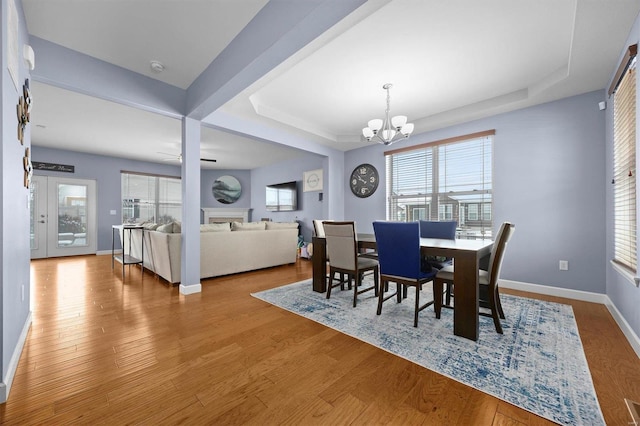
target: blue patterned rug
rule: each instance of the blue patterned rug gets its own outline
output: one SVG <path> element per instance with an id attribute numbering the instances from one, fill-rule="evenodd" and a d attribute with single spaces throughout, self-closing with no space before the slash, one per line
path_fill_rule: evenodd
<path id="1" fill-rule="evenodd" d="M 418 328 L 413 327 L 414 289 L 410 289 L 408 298 L 398 305 L 393 298 L 384 303 L 381 316 L 376 315 L 377 300 L 371 292 L 360 295 L 357 308 L 352 307 L 353 291 L 335 289 L 328 301 L 324 294 L 313 292 L 311 279 L 253 294 L 257 298 L 317 322 L 368 343 L 555 422 L 568 425 L 605 425 L 595 392 L 571 306 L 501 294 L 506 320 L 502 321 L 504 335 L 496 334 L 492 318 L 480 317 L 480 339 L 476 342 L 455 336 L 453 332 L 453 310 L 443 308 L 441 320 L 437 320 L 431 307 L 420 313 Z M 421 295 L 421 300 L 432 300 L 428 284 Z"/>

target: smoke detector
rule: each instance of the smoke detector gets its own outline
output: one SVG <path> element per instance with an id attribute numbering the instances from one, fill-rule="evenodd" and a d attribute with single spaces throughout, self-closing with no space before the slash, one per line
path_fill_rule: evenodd
<path id="1" fill-rule="evenodd" d="M 151 60 L 153 61 L 150 61 L 150 67 L 152 72 L 155 73 L 160 73 L 164 71 L 165 70 L 165 66 L 160 62 L 155 60 Z"/>

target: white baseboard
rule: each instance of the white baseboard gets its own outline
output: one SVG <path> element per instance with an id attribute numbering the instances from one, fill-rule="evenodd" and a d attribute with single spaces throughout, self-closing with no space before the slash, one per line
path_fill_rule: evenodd
<path id="1" fill-rule="evenodd" d="M 17 344 L 11 357 L 7 370 L 7 374 L 3 379 L 2 383 L 0 383 L 0 403 L 4 403 L 7 401 L 18 364 L 32 321 L 32 313 L 30 311 L 24 325 Z"/>
<path id="2" fill-rule="evenodd" d="M 508 288 L 516 290 L 524 291 L 554 296 L 567 298 L 595 303 L 606 304 L 609 299 L 605 294 L 594 293 L 577 290 L 567 289 L 549 286 L 499 279 L 500 287 Z"/>
<path id="3" fill-rule="evenodd" d="M 101 250 L 96 252 L 96 255 L 112 255 L 112 251 L 110 250 Z M 121 254 L 123 250 L 119 249 L 113 252 L 113 254 Z"/>
<path id="4" fill-rule="evenodd" d="M 623 333 L 640 359 L 640 338 L 637 336 L 628 323 L 616 307 L 607 296 L 608 301 L 609 302 L 605 304 L 614 319 L 621 329 Z"/>
<path id="5" fill-rule="evenodd" d="M 201 293 L 202 289 L 201 283 L 196 283 L 198 284 L 186 285 L 180 284 L 179 289 L 180 294 L 184 295 L 188 295 L 197 293 Z"/>
<path id="6" fill-rule="evenodd" d="M 633 330 L 606 294 L 602 294 L 561 288 L 507 280 L 500 280 L 500 286 L 506 288 L 559 297 L 602 304 L 606 306 L 609 311 L 639 358 L 640 358 L 640 339 Z"/>

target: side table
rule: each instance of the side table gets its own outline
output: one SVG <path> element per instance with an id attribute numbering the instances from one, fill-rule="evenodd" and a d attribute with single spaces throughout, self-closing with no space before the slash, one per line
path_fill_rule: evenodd
<path id="1" fill-rule="evenodd" d="M 125 265 L 140 264 L 142 273 L 144 269 L 143 263 L 144 253 L 144 227 L 139 225 L 112 225 L 112 270 L 114 267 L 114 261 L 119 261 L 122 265 L 122 277 L 125 278 Z M 139 259 L 130 255 L 131 253 L 131 230 L 141 230 L 141 258 Z M 122 254 L 115 254 L 115 231 L 122 232 Z M 128 233 L 128 250 L 125 250 L 125 241 Z"/>

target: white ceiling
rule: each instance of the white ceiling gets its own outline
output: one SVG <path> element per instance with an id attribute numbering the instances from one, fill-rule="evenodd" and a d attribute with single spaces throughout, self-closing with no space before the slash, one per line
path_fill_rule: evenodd
<path id="1" fill-rule="evenodd" d="M 391 114 L 406 114 L 420 132 L 604 88 L 615 66 L 640 6 L 640 0 L 485 0 L 481 2 L 466 0 L 370 0 L 349 16 L 223 106 L 221 111 L 269 126 L 303 130 L 308 139 L 342 150 L 363 146 L 358 133 L 370 118 L 381 118 L 385 108 L 384 83 L 391 83 Z M 265 0 L 138 0 L 134 1 L 22 0 L 30 34 L 184 89 L 202 72 L 267 1 Z M 32 144 L 156 161 L 167 158 L 155 152 L 180 153 L 180 128 L 179 121 L 49 86 L 33 83 Z M 203 167 L 250 169 L 299 155 L 298 150 L 204 128 L 201 154 L 219 159 L 217 164 L 203 163 Z M 163 61 L 167 69 L 161 74 L 151 73 L 149 60 Z"/>

